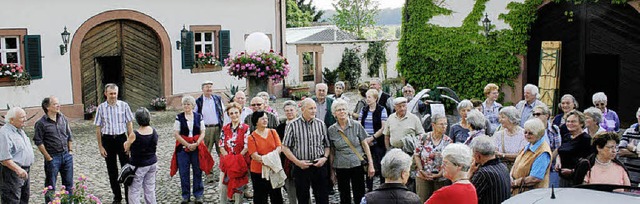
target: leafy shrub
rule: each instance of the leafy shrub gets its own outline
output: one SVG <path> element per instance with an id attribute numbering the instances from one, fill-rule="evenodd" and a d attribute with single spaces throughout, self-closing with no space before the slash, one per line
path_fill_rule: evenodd
<path id="1" fill-rule="evenodd" d="M 345 48 L 342 56 L 342 60 L 336 70 L 338 72 L 339 78 L 349 83 L 349 87 L 354 87 L 357 85 L 361 75 L 361 60 L 358 55 L 359 50 L 356 48 Z"/>

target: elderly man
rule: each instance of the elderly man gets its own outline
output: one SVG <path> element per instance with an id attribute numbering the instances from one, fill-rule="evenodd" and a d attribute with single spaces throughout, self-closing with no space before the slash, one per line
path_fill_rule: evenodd
<path id="1" fill-rule="evenodd" d="M 196 99 L 196 107 L 194 107 L 194 112 L 201 114 L 206 127 L 204 140 L 205 144 L 210 152 L 213 152 L 212 149 L 215 145 L 215 150 L 219 155 L 219 150 L 218 143 L 220 135 L 221 126 L 223 125 L 224 121 L 224 112 L 225 108 L 220 96 L 213 94 L 213 81 L 206 81 L 202 83 L 201 88 L 203 93 L 200 97 Z"/>
<path id="2" fill-rule="evenodd" d="M 388 93 L 384 93 L 382 90 L 381 81 L 378 79 L 372 79 L 370 82 L 370 87 L 371 89 L 375 89 L 378 91 L 379 95 L 378 100 L 378 104 L 386 108 L 387 113 L 389 114 L 394 112 L 393 102 L 393 98 Z"/>
<path id="3" fill-rule="evenodd" d="M 413 86 L 409 84 L 408 84 L 403 87 L 402 91 L 403 97 L 407 98 L 409 102 L 410 107 L 408 108 L 413 108 L 409 111 L 414 114 L 418 116 L 424 115 L 425 114 L 427 110 L 427 106 L 424 102 L 419 99 L 417 99 L 416 104 L 417 104 L 417 108 L 415 108 L 411 107 L 412 102 L 411 102 L 415 95 L 415 90 Z"/>
<path id="4" fill-rule="evenodd" d="M 390 150 L 392 148 L 400 148 L 404 151 L 413 155 L 414 147 L 405 147 L 405 144 L 413 144 L 414 137 L 425 133 L 420 120 L 416 115 L 407 112 L 407 99 L 403 97 L 398 98 L 394 99 L 394 105 L 396 112 L 392 114 L 388 117 L 387 121 L 384 125 L 385 145 L 387 150 Z"/>
<path id="5" fill-rule="evenodd" d="M 283 152 L 295 165 L 292 171 L 296 189 L 296 195 L 299 203 L 310 203 L 310 194 L 309 189 L 312 188 L 314 193 L 316 203 L 323 204 L 329 204 L 327 187 L 329 181 L 328 170 L 325 166 L 330 152 L 330 145 L 327 134 L 327 129 L 323 121 L 315 117 L 317 111 L 316 102 L 309 98 L 302 100 L 302 117 L 297 118 L 286 127 L 283 145 Z"/>
<path id="6" fill-rule="evenodd" d="M 44 157 L 45 176 L 44 187 L 50 186 L 54 187 L 50 191 L 55 192 L 56 180 L 59 171 L 63 184 L 67 190 L 72 194 L 73 180 L 72 134 L 67 119 L 60 111 L 60 105 L 58 99 L 54 95 L 43 99 L 41 104 L 45 114 L 35 124 L 35 133 L 33 138 L 34 142 Z M 48 197 L 45 197 L 46 204 L 52 200 Z"/>
<path id="7" fill-rule="evenodd" d="M 317 110 L 315 117 L 323 121 L 327 127 L 328 127 L 332 125 L 336 122 L 336 120 L 332 113 L 331 109 L 334 99 L 327 97 L 328 86 L 325 83 L 321 83 L 316 85 L 315 90 L 316 96 L 312 98 L 316 102 Z"/>
<path id="8" fill-rule="evenodd" d="M 488 204 L 501 203 L 511 197 L 511 187 L 509 171 L 504 163 L 501 162 L 499 158 L 496 158 L 495 153 L 496 146 L 493 141 L 493 139 L 485 135 L 475 138 L 471 143 L 471 148 L 473 152 L 473 162 L 469 173 L 471 178 L 470 182 L 475 186 L 479 204 Z"/>
<path id="9" fill-rule="evenodd" d="M 362 199 L 361 203 L 368 204 L 383 204 L 392 203 L 415 204 L 420 204 L 421 202 L 419 196 L 411 191 L 405 186 L 410 176 L 410 169 L 412 162 L 411 157 L 407 154 L 398 149 L 390 150 L 382 160 L 382 174 L 386 179 L 385 183 L 381 184 L 379 188 L 366 194 Z"/>
<path id="10" fill-rule="evenodd" d="M 517 103 L 517 105 L 515 106 L 520 114 L 521 118 L 519 126 L 524 128 L 524 124 L 528 119 L 532 118 L 533 108 L 539 105 L 542 105 L 547 106 L 542 101 L 538 100 L 539 96 L 538 97 L 539 91 L 538 87 L 532 84 L 528 84 L 524 86 L 524 99 Z"/>
<path id="11" fill-rule="evenodd" d="M 19 107 L 14 107 L 9 110 L 5 116 L 5 120 L 6 124 L 0 128 L 0 164 L 0 172 L 1 176 L 0 179 L 1 203 L 12 204 L 25 204 L 29 203 L 29 198 L 30 190 L 29 185 L 30 181 L 29 174 L 29 167 L 34 163 L 34 153 L 29 139 L 23 129 L 26 119 L 26 114 L 24 110 Z"/>
<path id="12" fill-rule="evenodd" d="M 124 149 L 124 143 L 127 139 L 127 135 L 133 135 L 133 123 L 132 125 L 133 115 L 127 102 L 118 100 L 118 85 L 111 83 L 105 85 L 104 92 L 107 100 L 98 106 L 97 109 L 94 124 L 96 127 L 96 136 L 98 143 L 100 155 L 105 158 L 110 185 L 114 195 L 113 204 L 121 204 L 122 198 L 120 185 L 117 180 L 119 169 L 118 171 L 117 161 L 119 157 L 121 167 L 129 162 L 129 158 Z M 125 185 L 125 200 L 128 200 L 128 186 Z"/>
<path id="13" fill-rule="evenodd" d="M 267 113 L 268 121 L 267 128 L 274 129 L 276 129 L 279 124 L 279 122 L 278 118 L 274 115 L 264 110 L 265 108 L 265 102 L 263 98 L 257 96 L 251 99 L 251 107 L 252 113 L 251 113 L 244 119 L 244 123 L 249 125 L 250 127 L 250 132 L 254 132 L 256 128 L 251 121 L 252 116 L 254 111 L 255 112 L 260 111 L 265 111 L 265 113 Z"/>
<path id="14" fill-rule="evenodd" d="M 245 120 L 249 114 L 250 115 L 254 111 L 250 108 L 245 106 L 246 104 L 246 96 L 244 92 L 242 91 L 237 91 L 234 96 L 233 98 L 233 102 L 236 102 L 242 106 L 240 121 L 245 121 Z M 228 115 L 229 114 L 224 114 L 224 123 L 225 125 L 231 122 L 231 120 Z"/>
<path id="15" fill-rule="evenodd" d="M 620 161 L 624 163 L 625 165 L 640 166 L 640 147 L 638 147 L 640 144 L 640 107 L 636 113 L 637 123 L 631 125 L 623 134 L 621 142 L 620 140 L 619 149 L 620 149 L 619 156 Z M 629 175 L 632 185 L 637 187 L 640 182 L 640 170 L 636 169 L 629 169 Z"/>

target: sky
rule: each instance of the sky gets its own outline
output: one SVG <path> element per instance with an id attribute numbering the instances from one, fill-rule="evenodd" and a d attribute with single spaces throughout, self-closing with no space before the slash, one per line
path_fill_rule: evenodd
<path id="1" fill-rule="evenodd" d="M 380 9 L 387 8 L 397 8 L 402 7 L 405 1 L 406 0 L 372 0 L 378 2 L 380 6 L 379 7 Z M 313 4 L 317 6 L 318 9 L 323 10 L 333 9 L 332 3 L 338 0 L 313 0 Z"/>

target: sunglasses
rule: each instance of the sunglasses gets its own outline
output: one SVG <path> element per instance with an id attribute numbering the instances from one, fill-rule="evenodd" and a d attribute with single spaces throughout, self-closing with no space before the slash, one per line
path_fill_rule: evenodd
<path id="1" fill-rule="evenodd" d="M 533 132 L 529 131 L 524 131 L 524 134 L 527 135 L 534 135 Z"/>
<path id="2" fill-rule="evenodd" d="M 533 113 L 532 116 L 537 117 L 542 116 L 540 115 L 544 115 L 541 113 Z"/>
<path id="3" fill-rule="evenodd" d="M 605 103 L 597 103 L 594 105 L 599 106 L 605 106 Z"/>
<path id="4" fill-rule="evenodd" d="M 257 104 L 251 104 L 251 106 L 260 106 L 263 104 L 259 103 L 255 103 Z"/>

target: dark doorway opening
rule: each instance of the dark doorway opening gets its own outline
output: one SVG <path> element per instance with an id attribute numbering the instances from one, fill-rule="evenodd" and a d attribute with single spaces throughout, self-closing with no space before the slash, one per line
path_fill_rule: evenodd
<path id="1" fill-rule="evenodd" d="M 109 83 L 115 83 L 119 87 L 118 92 L 118 100 L 124 100 L 125 96 L 123 93 L 124 88 L 123 87 L 123 81 L 124 77 L 123 73 L 122 58 L 121 56 L 111 56 L 107 57 L 96 57 L 97 67 L 96 73 L 100 73 L 101 77 L 98 81 L 102 83 L 97 85 L 101 91 L 105 85 Z M 104 96 L 103 92 L 104 90 L 100 92 L 99 91 L 98 96 Z M 104 97 L 100 100 L 98 101 L 104 101 Z"/>
<path id="2" fill-rule="evenodd" d="M 593 104 L 591 96 L 597 92 L 604 92 L 607 96 L 608 100 L 607 107 L 614 110 L 618 110 L 619 86 L 620 58 L 618 55 L 602 54 L 587 54 L 585 58 L 585 90 L 587 94 L 582 103 L 587 107 L 593 106 Z"/>

